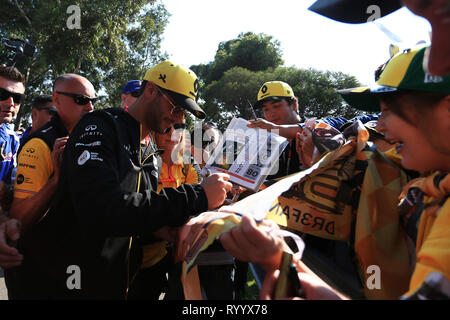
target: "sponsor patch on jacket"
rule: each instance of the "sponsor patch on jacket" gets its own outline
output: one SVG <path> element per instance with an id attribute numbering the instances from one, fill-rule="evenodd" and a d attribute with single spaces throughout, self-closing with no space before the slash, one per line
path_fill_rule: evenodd
<path id="1" fill-rule="evenodd" d="M 19 185 L 23 183 L 30 184 L 32 184 L 32 180 L 31 179 L 26 177 L 22 174 L 18 174 L 16 180 L 16 184 Z"/>
<path id="2" fill-rule="evenodd" d="M 102 136 L 103 134 L 102 132 L 94 131 L 88 130 L 90 131 L 87 131 L 80 135 L 79 138 L 81 140 L 85 138 L 85 137 L 98 136 Z"/>
<path id="3" fill-rule="evenodd" d="M 78 165 L 84 165 L 90 158 L 90 152 L 86 150 L 79 156 L 78 161 Z"/>
<path id="4" fill-rule="evenodd" d="M 19 164 L 18 162 L 18 166 L 21 167 L 25 168 L 36 169 L 36 166 L 34 165 L 29 164 L 20 162 Z"/>
<path id="5" fill-rule="evenodd" d="M 82 154 L 79 156 L 78 161 L 77 160 L 78 165 L 84 165 L 87 161 L 91 160 L 95 161 L 99 161 L 103 162 L 104 160 L 99 155 L 99 153 L 95 152 L 89 152 L 88 150 L 84 150 Z"/>
<path id="6" fill-rule="evenodd" d="M 103 158 L 99 157 L 99 153 L 93 152 L 91 152 L 90 157 L 90 159 L 95 161 L 99 161 L 103 162 Z"/>
<path id="7" fill-rule="evenodd" d="M 21 157 L 26 157 L 32 159 L 37 160 L 41 159 L 33 152 L 29 152 L 25 150 L 25 152 L 22 152 L 20 153 Z M 31 149 L 33 148 L 28 148 Z"/>
<path id="8" fill-rule="evenodd" d="M 94 141 L 96 142 L 88 143 L 77 143 L 76 142 L 75 147 L 90 147 L 101 146 L 101 141 Z"/>
<path id="9" fill-rule="evenodd" d="M 89 125 L 85 127 L 85 131 L 95 131 L 97 129 L 97 125 L 93 124 Z"/>

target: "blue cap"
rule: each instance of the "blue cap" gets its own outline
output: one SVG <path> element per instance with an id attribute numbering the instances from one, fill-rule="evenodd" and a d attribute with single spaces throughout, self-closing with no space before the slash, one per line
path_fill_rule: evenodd
<path id="1" fill-rule="evenodd" d="M 127 82 L 127 84 L 123 87 L 122 92 L 122 93 L 133 92 L 139 90 L 140 90 L 141 86 L 141 81 L 139 80 L 134 80 Z"/>

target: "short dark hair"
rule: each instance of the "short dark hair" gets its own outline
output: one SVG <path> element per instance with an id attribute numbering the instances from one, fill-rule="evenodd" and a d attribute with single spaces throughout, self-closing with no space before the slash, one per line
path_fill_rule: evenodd
<path id="1" fill-rule="evenodd" d="M 295 99 L 292 97 L 285 97 L 284 99 L 288 104 L 290 106 L 292 105 Z"/>
<path id="2" fill-rule="evenodd" d="M 44 107 L 49 103 L 53 102 L 52 97 L 51 95 L 39 95 L 33 99 L 32 105 L 32 109 L 36 108 L 38 110 Z"/>
<path id="3" fill-rule="evenodd" d="M 4 65 L 0 66 L 0 77 L 2 77 L 12 81 L 21 82 L 25 87 L 25 78 L 23 74 L 16 68 L 11 66 L 2 66 Z"/>

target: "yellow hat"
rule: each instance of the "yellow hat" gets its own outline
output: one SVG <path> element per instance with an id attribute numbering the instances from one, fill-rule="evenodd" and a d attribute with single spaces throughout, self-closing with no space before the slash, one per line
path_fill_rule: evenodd
<path id="1" fill-rule="evenodd" d="M 183 67 L 172 62 L 173 61 L 165 60 L 147 71 L 143 79 L 154 83 L 159 87 L 165 89 L 170 96 L 172 97 L 176 104 L 186 109 L 196 116 L 197 118 L 204 119 L 206 116 L 205 112 L 199 107 L 195 100 L 196 100 L 199 87 L 199 82 L 195 73 L 191 70 Z"/>
<path id="2" fill-rule="evenodd" d="M 253 107 L 258 108 L 262 107 L 263 102 L 270 100 L 279 101 L 286 98 L 295 98 L 294 93 L 291 87 L 287 83 L 280 81 L 271 81 L 263 84 L 258 93 L 257 98 L 257 102 Z"/>

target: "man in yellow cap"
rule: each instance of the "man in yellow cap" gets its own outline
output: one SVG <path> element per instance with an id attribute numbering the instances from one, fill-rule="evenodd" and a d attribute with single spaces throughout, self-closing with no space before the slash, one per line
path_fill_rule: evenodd
<path id="1" fill-rule="evenodd" d="M 198 89 L 198 79 L 192 71 L 170 61 L 164 61 L 147 71 L 142 83 L 139 97 L 129 108 L 127 112 L 120 107 L 96 111 L 83 117 L 73 130 L 66 146 L 56 198 L 50 211 L 27 235 L 35 241 L 27 246 L 28 265 L 22 275 L 27 284 L 23 289 L 21 298 L 60 299 L 127 299 L 128 289 L 141 263 L 142 246 L 162 239 L 173 240 L 175 228 L 182 225 L 193 216 L 221 205 L 232 186 L 226 174 L 215 174 L 205 178 L 201 184 L 167 188 L 157 193 L 159 170 L 161 163 L 160 153 L 152 139 L 147 146 L 140 141 L 151 132 L 166 132 L 175 124 L 183 122 L 187 111 L 202 119 L 206 115 L 195 101 Z"/>
<path id="2" fill-rule="evenodd" d="M 255 109 L 262 109 L 265 120 L 263 119 L 252 120 L 248 126 L 258 128 L 269 130 L 277 130 L 279 134 L 289 139 L 290 142 L 281 155 L 279 159 L 278 167 L 275 165 L 275 172 L 267 178 L 273 179 L 288 175 L 297 172 L 301 169 L 301 165 L 299 159 L 295 146 L 295 137 L 296 133 L 301 131 L 300 123 L 303 122 L 298 112 L 298 99 L 296 98 L 292 89 L 287 83 L 280 81 L 271 81 L 263 84 L 258 93 L 256 105 L 254 105 Z"/>

